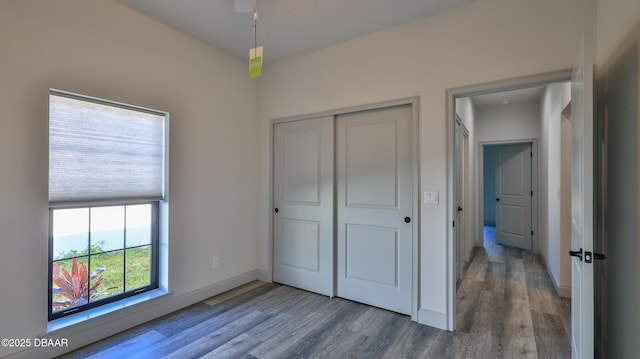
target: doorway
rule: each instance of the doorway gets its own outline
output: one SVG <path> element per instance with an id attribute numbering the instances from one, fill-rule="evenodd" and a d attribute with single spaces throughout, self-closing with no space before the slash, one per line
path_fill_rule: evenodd
<path id="1" fill-rule="evenodd" d="M 545 172 L 537 172 L 541 176 L 539 184 L 536 172 L 544 169 L 540 164 L 547 165 L 541 156 L 550 156 L 545 151 L 547 138 L 541 137 L 540 133 L 546 130 L 540 124 L 542 112 L 546 105 L 541 103 L 541 93 L 548 97 L 548 87 L 559 82 L 566 82 L 570 77 L 570 71 L 558 72 L 494 83 L 449 90 L 449 117 L 448 127 L 450 131 L 449 153 L 450 185 L 449 197 L 450 201 L 449 212 L 451 223 L 457 218 L 456 189 L 457 175 L 456 171 L 455 150 L 456 146 L 455 137 L 456 115 L 471 113 L 471 117 L 480 115 L 493 126 L 478 126 L 477 121 L 469 127 L 471 143 L 471 167 L 473 171 L 471 177 L 471 202 L 469 210 L 466 214 L 471 217 L 471 235 L 472 253 L 482 248 L 484 239 L 483 176 L 483 145 L 526 143 L 532 148 L 529 152 L 531 163 L 531 175 L 526 177 L 530 178 L 531 188 L 528 192 L 522 191 L 523 195 L 528 193 L 531 203 L 531 215 L 520 214 L 519 219 L 531 218 L 531 225 L 525 223 L 518 228 L 528 228 L 529 245 L 518 245 L 536 254 L 540 251 L 538 237 L 552 230 L 543 226 L 542 220 L 538 220 L 537 215 L 548 215 L 543 210 L 546 198 L 559 192 L 558 188 L 545 188 L 546 182 Z M 478 97 L 499 92 L 517 92 L 521 89 L 524 96 L 528 90 L 535 91 L 534 87 L 539 87 L 537 99 L 527 105 L 518 105 L 519 98 L 501 98 L 493 108 L 501 108 L 501 111 L 479 110 L 477 105 L 473 102 Z M 448 305 L 452 314 L 456 312 L 456 284 L 460 270 L 456 264 L 456 232 L 452 225 L 447 234 L 452 238 L 449 249 L 450 263 L 449 289 L 451 294 Z M 507 110 L 527 106 L 538 113 L 530 120 L 514 120 Z M 448 315 L 450 329 L 456 328 L 455 316 Z M 462 99 L 474 97 L 471 105 L 459 104 Z M 501 115 L 509 118 L 498 124 Z M 497 197 L 491 196 L 494 208 Z M 521 229 L 519 233 L 524 237 L 525 231 Z M 546 268 L 546 258 L 542 258 Z M 531 229 L 534 233 L 531 241 Z M 557 111 L 559 116 L 562 108 Z M 559 257 L 551 259 L 559 260 Z M 559 249 L 554 252 L 559 253 Z"/>
<path id="2" fill-rule="evenodd" d="M 515 247 L 529 251 L 533 250 L 533 239 L 534 233 L 533 226 L 535 214 L 532 210 L 534 199 L 533 178 L 537 178 L 537 174 L 532 165 L 534 157 L 532 142 L 524 142 L 520 143 L 500 144 L 482 144 L 483 182 L 483 212 L 482 221 L 484 225 L 483 233 L 493 235 L 496 244 Z"/>

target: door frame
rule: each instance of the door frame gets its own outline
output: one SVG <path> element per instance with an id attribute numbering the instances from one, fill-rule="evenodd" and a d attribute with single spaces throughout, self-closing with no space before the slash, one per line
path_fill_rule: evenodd
<path id="1" fill-rule="evenodd" d="M 481 247 L 484 242 L 484 232 L 483 228 L 484 214 L 484 178 L 483 174 L 484 168 L 484 147 L 487 146 L 517 144 L 531 144 L 531 150 L 533 154 L 531 165 L 531 189 L 533 193 L 531 204 L 531 225 L 534 232 L 532 240 L 532 252 L 539 253 L 538 240 L 540 231 L 538 217 L 538 205 L 539 183 L 538 170 L 539 164 L 538 139 L 513 139 L 515 140 L 495 141 L 484 141 L 478 143 L 477 163 L 478 163 L 477 179 L 478 183 L 478 215 L 479 225 L 477 230 L 480 243 L 475 243 Z"/>
<path id="2" fill-rule="evenodd" d="M 274 125 L 278 123 L 296 121 L 332 116 L 335 123 L 337 116 L 357 112 L 379 110 L 395 106 L 410 105 L 412 116 L 411 122 L 412 130 L 411 140 L 412 170 L 412 209 L 414 219 L 412 229 L 412 260 L 411 321 L 418 321 L 419 299 L 420 289 L 419 285 L 420 251 L 420 231 L 421 223 L 420 200 L 420 178 L 421 168 L 420 164 L 419 137 L 420 132 L 419 123 L 419 96 L 411 97 L 328 110 L 306 114 L 270 119 L 269 124 L 268 140 L 269 146 L 269 171 L 268 184 L 269 188 L 268 209 L 268 239 L 267 248 L 268 258 L 267 267 L 269 268 L 267 273 L 258 274 L 259 279 L 269 282 L 273 282 L 274 228 L 274 202 L 273 191 L 274 161 L 273 157 L 274 143 Z M 333 296 L 335 296 L 337 288 L 336 271 L 334 270 L 334 281 Z M 336 264 L 336 246 L 334 246 L 334 269 Z M 336 229 L 334 225 L 334 245 L 336 240 Z M 334 186 L 334 205 L 336 195 Z"/>
<path id="3" fill-rule="evenodd" d="M 446 281 L 447 288 L 446 295 L 446 329 L 453 331 L 456 326 L 456 302 L 455 255 L 453 223 L 455 218 L 454 207 L 455 194 L 454 177 L 455 156 L 454 144 L 456 113 L 455 102 L 456 98 L 472 96 L 496 92 L 513 90 L 556 82 L 570 81 L 572 69 L 565 69 L 556 71 L 513 78 L 447 89 L 446 94 L 446 109 L 445 126 L 447 130 L 446 139 L 446 159 L 447 163 L 446 196 L 446 211 L 447 219 L 446 224 L 447 228 L 446 233 L 446 263 L 447 268 Z M 480 226 L 472 227 L 473 235 L 480 237 Z M 479 209 L 479 202 L 475 202 L 472 211 L 476 213 Z M 477 197 L 472 194 L 472 198 Z M 471 218 L 475 218 L 473 213 Z"/>

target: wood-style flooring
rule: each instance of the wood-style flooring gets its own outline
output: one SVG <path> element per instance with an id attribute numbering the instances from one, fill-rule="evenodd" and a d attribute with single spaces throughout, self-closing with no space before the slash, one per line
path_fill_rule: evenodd
<path id="1" fill-rule="evenodd" d="M 568 337 L 570 301 L 556 296 L 545 269 L 537 255 L 488 242 L 483 249 L 478 247 L 458 290 L 456 332 L 447 332 L 413 322 L 406 316 L 339 298 L 330 298 L 286 286 L 256 281 L 65 355 L 66 358 L 285 358 L 570 358 Z"/>

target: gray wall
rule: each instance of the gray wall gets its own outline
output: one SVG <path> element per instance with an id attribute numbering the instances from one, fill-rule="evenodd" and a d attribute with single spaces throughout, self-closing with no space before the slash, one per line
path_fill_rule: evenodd
<path id="1" fill-rule="evenodd" d="M 596 32 L 597 44 L 597 64 L 598 74 L 596 83 L 600 88 L 605 84 L 603 74 L 608 74 L 609 140 L 608 167 L 603 172 L 609 175 L 605 193 L 608 198 L 605 222 L 608 233 L 605 250 L 609 257 L 605 262 L 605 325 L 606 342 L 605 358 L 637 358 L 640 351 L 639 329 L 640 315 L 638 308 L 640 301 L 640 267 L 637 262 L 640 255 L 638 232 L 638 194 L 638 146 L 640 114 L 638 108 L 640 85 L 638 55 L 640 40 L 640 0 L 597 0 Z M 604 109 L 603 103 L 598 103 L 599 118 L 603 119 Z"/>
<path id="2" fill-rule="evenodd" d="M 608 92 L 601 95 L 598 110 L 602 121 L 604 111 L 608 110 L 608 122 L 606 132 L 606 162 L 604 187 L 605 199 L 604 225 L 605 229 L 602 247 L 608 257 L 606 261 L 596 263 L 604 266 L 603 299 L 603 315 L 604 354 L 606 358 L 637 358 L 639 347 L 638 343 L 640 326 L 638 322 L 640 315 L 638 308 L 640 302 L 639 287 L 639 267 L 638 263 L 639 243 L 638 218 L 639 208 L 638 122 L 640 118 L 638 106 L 640 79 L 639 47 L 640 27 L 637 38 L 611 62 L 604 74 L 598 78 L 598 82 L 608 81 Z"/>
<path id="3" fill-rule="evenodd" d="M 484 197 L 483 206 L 484 204 L 484 225 L 495 226 L 496 221 L 495 200 L 495 146 L 483 146 L 483 175 Z"/>

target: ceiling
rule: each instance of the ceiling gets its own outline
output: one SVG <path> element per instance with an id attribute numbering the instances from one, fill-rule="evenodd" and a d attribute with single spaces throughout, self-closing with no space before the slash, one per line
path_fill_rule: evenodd
<path id="1" fill-rule="evenodd" d="M 534 87 L 486 94 L 474 96 L 471 97 L 473 102 L 476 107 L 482 107 L 500 105 L 511 103 L 527 102 L 540 100 L 543 94 L 546 85 Z"/>
<path id="2" fill-rule="evenodd" d="M 400 24 L 430 16 L 474 0 L 257 0 L 258 20 L 258 46 L 264 46 L 264 63 L 268 64 Z M 234 0 L 115 0 L 125 5 L 242 60 L 248 59 L 248 50 L 254 46 L 252 23 L 252 13 L 234 13 Z"/>

